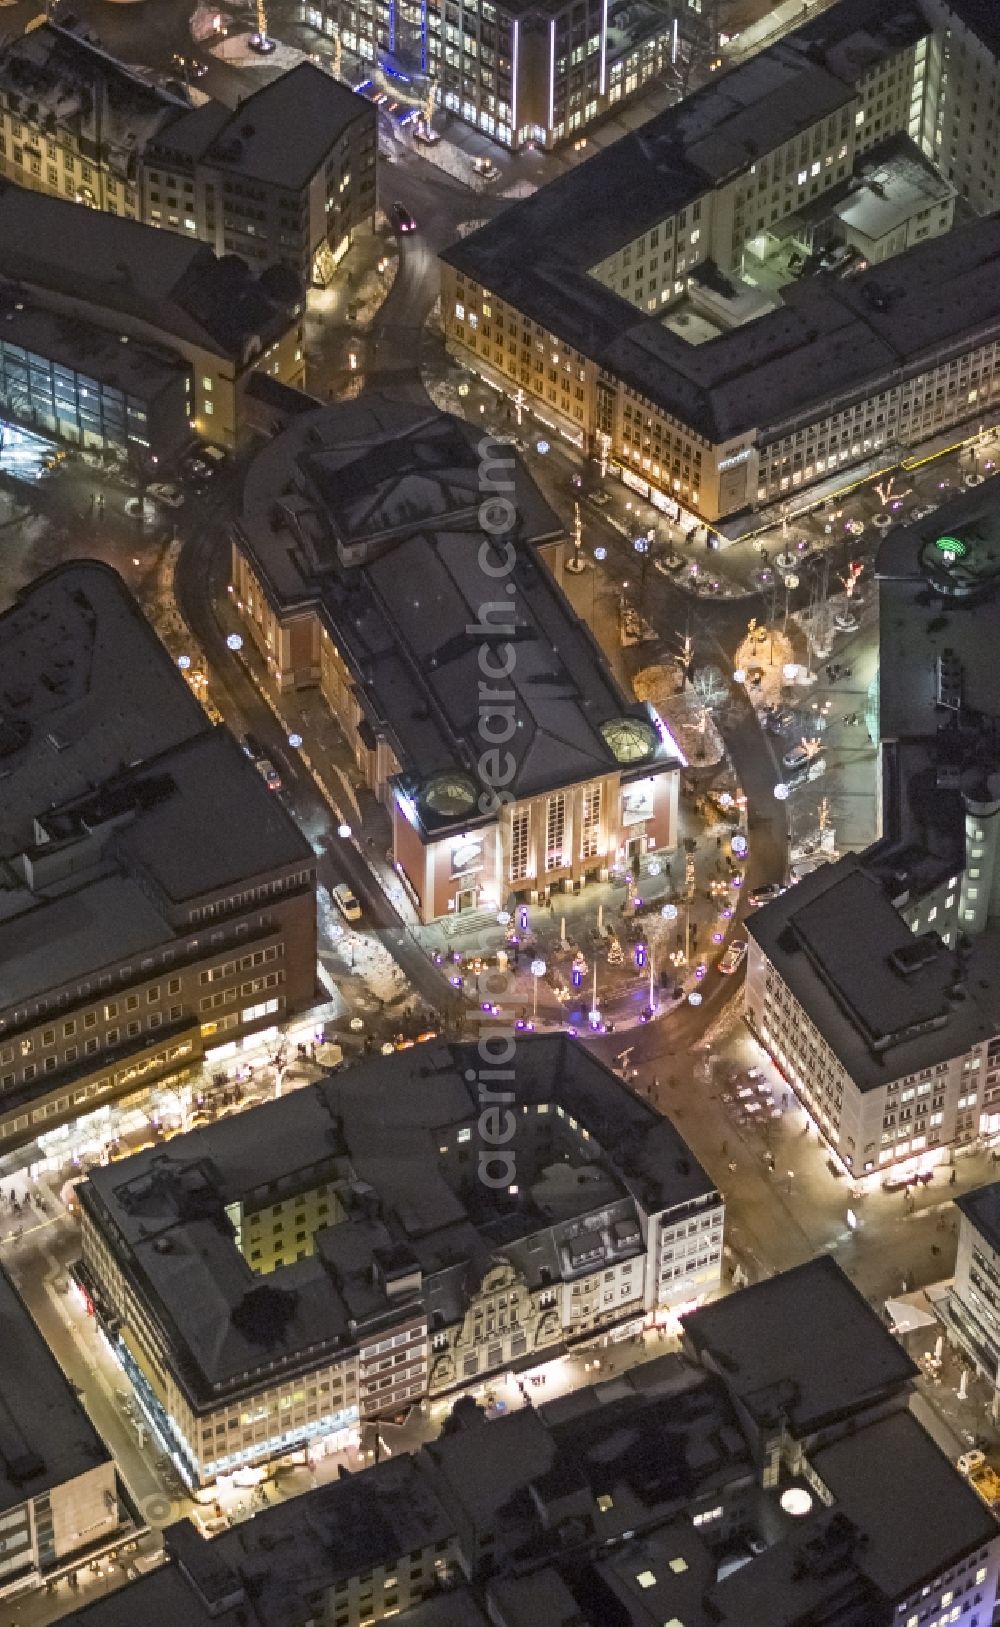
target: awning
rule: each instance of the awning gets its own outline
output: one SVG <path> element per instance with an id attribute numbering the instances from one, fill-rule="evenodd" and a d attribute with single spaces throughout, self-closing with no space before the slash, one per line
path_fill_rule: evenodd
<path id="1" fill-rule="evenodd" d="M 937 1325 L 937 1319 L 914 1301 L 924 1297 L 922 1293 L 907 1298 L 890 1299 L 885 1302 L 885 1309 L 897 1333 L 907 1333 L 917 1329 Z"/>

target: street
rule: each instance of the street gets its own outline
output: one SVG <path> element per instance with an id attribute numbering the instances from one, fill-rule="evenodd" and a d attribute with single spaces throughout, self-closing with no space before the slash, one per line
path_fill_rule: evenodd
<path id="1" fill-rule="evenodd" d="M 392 869 L 388 815 L 366 786 L 354 751 L 316 689 L 276 697 L 257 653 L 241 640 L 230 588 L 229 524 L 237 510 L 245 456 L 235 456 L 203 489 L 185 489 L 183 507 L 137 519 L 126 510 L 136 491 L 77 458 L 36 483 L 0 476 L 0 594 L 6 604 L 30 578 L 64 558 L 100 557 L 121 572 L 176 659 L 187 656 L 210 708 L 241 739 L 252 733 L 280 773 L 280 794 L 316 854 L 319 899 L 316 1010 L 291 1037 L 306 1049 L 326 1030 L 344 1040 L 346 1060 L 424 1030 L 450 1037 L 496 1020 L 566 1029 L 671 1118 L 727 1200 L 726 1287 L 759 1280 L 825 1252 L 832 1254 L 873 1305 L 949 1277 L 955 1261 L 954 1197 L 995 1175 L 987 1148 L 966 1152 L 907 1204 L 897 1192 L 852 1189 L 810 1119 L 741 1021 L 741 975 L 717 964 L 742 927 L 753 888 L 788 881 L 796 863 L 865 847 L 877 834 L 875 714 L 879 633 L 871 562 L 887 527 L 940 502 L 991 468 L 994 442 L 934 449 L 809 501 L 808 493 L 717 553 L 586 458 L 555 431 L 446 356 L 436 320 L 438 254 L 460 231 L 505 207 L 510 182 L 543 180 L 575 158 L 499 155 L 503 181 L 476 192 L 391 130 L 376 234 L 353 248 L 333 290 L 309 294 L 306 389 L 323 402 L 360 388 L 460 412 L 485 431 L 516 437 L 528 467 L 571 535 L 578 510 L 581 571 L 567 574 L 567 542 L 545 559 L 626 686 L 650 670 L 718 674 L 721 688 L 709 711 L 721 759 L 685 768 L 678 845 L 546 912 L 533 904 L 503 1011 L 477 1010 L 474 960 L 503 948 L 506 912 L 422 928 Z M 59 1196 L 72 1162 L 56 1171 L 33 1146 L 0 1160 L 0 1192 L 41 1193 L 45 1209 L 0 1199 L 0 1257 L 117 1462 L 140 1509 L 157 1530 L 195 1506 L 172 1486 L 156 1448 L 122 1405 L 123 1374 L 67 1273 L 80 1251 L 76 1220 Z M 134 8 L 87 0 L 78 8 L 112 50 L 160 69 L 191 48 L 188 0 Z M 508 1411 L 641 1359 L 655 1346 L 653 1337 L 561 1354 L 533 1377 L 490 1384 L 490 1406 Z M 921 1403 L 941 1444 L 954 1455 L 975 1433 L 997 1440 L 978 1388 L 959 1401 L 960 1365 L 951 1359 L 921 1379 Z M 38 1627 L 122 1580 L 110 1571 L 17 1603 L 15 1627 Z M 243 70 L 205 53 L 204 90 L 232 105 L 272 68 Z M 305 1065 L 289 1080 L 265 1049 L 255 1058 L 256 1086 L 225 1109 L 244 1110 L 314 1076 Z M 291 1495 L 366 1461 L 368 1442 L 270 1487 L 270 1496 Z M 825 771 L 780 800 L 791 752 L 813 739 Z M 159 1109 L 149 1096 L 114 1105 L 93 1132 L 105 1148 L 132 1112 L 147 1124 Z M 383 1448 L 405 1450 L 434 1435 L 442 1417 L 421 1409 Z M 723 20 L 748 30 L 770 9 L 762 0 L 732 0 Z M 611 927 L 633 957 L 637 941 L 648 955 L 611 975 L 606 950 Z M 330 895 L 344 881 L 358 898 L 362 921 L 346 922 Z M 739 816 L 728 826 L 704 806 L 723 782 Z M 384 215 L 398 199 L 416 220 L 412 236 L 394 235 Z M 280 0 L 271 26 L 303 43 L 289 0 Z M 553 970 L 566 982 L 577 953 L 589 957 L 569 999 L 559 999 Z M 363 280 L 374 309 L 363 321 L 352 317 L 350 297 Z M 36 12 L 35 0 L 21 0 L 5 13 L 12 32 Z M 613 1031 L 590 1032 L 587 1011 L 598 998 Z M 253 1500 L 232 1489 L 226 1512 L 248 1517 Z M 749 845 L 737 865 L 728 844 L 737 828 Z M 640 888 L 656 912 L 639 919 L 632 895 Z M 624 611 L 634 612 L 642 636 L 626 643 Z M 183 1087 L 196 1095 L 211 1083 L 208 1069 Z M 682 889 L 687 840 L 692 886 Z"/>

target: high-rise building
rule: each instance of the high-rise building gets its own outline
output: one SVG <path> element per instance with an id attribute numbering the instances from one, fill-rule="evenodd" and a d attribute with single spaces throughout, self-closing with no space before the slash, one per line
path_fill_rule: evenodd
<path id="1" fill-rule="evenodd" d="M 532 146 L 550 149 L 579 138 L 603 114 L 667 72 L 678 49 L 678 7 L 660 8 L 614 0 L 540 0 L 528 5 L 503 0 L 301 0 L 300 15 L 305 24 L 339 41 L 346 60 L 365 66 L 384 66 L 388 76 L 426 87 L 446 112 L 515 152 Z"/>

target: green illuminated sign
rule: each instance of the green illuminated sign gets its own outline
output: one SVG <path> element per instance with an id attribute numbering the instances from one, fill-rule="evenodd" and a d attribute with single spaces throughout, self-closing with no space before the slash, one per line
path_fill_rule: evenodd
<path id="1" fill-rule="evenodd" d="M 967 546 L 959 539 L 949 536 L 944 536 L 937 539 L 933 546 L 949 560 L 964 558 L 968 551 Z"/>

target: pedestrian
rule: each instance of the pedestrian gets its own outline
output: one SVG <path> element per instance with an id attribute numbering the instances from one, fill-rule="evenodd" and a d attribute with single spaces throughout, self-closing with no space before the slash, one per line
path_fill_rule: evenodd
<path id="1" fill-rule="evenodd" d="M 728 1156 L 728 1142 L 724 1140 L 721 1147 L 721 1154 L 724 1158 Z"/>
<path id="2" fill-rule="evenodd" d="M 955 1185 L 957 1182 L 957 1170 L 953 1165 L 949 1179 L 949 1185 Z"/>

